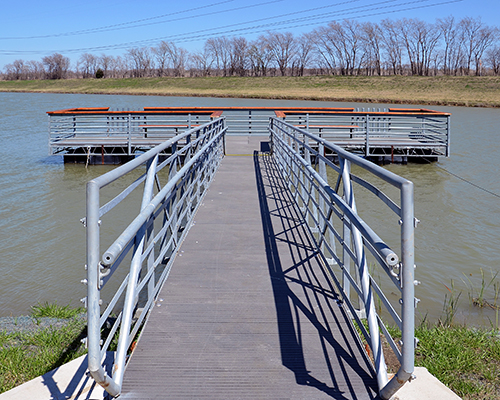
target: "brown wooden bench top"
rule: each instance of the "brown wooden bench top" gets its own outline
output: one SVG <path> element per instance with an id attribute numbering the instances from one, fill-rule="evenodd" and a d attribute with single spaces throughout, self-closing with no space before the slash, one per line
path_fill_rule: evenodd
<path id="1" fill-rule="evenodd" d="M 360 128 L 359 126 L 355 125 L 321 125 L 311 124 L 310 123 L 309 128 Z M 307 125 L 294 125 L 297 127 L 304 128 L 302 127 L 307 127 Z"/>
<path id="2" fill-rule="evenodd" d="M 139 127 L 149 128 L 154 127 L 175 127 L 173 128 L 182 127 L 189 127 L 189 125 L 187 124 L 145 124 L 143 125 L 139 125 Z M 198 124 L 191 124 L 190 126 L 194 127 L 195 126 L 201 126 Z"/>

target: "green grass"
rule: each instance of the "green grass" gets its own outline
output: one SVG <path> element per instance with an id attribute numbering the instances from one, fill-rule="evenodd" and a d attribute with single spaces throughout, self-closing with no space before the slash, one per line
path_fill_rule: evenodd
<path id="1" fill-rule="evenodd" d="M 32 310 L 31 315 L 35 318 L 49 317 L 56 318 L 67 319 L 76 317 L 85 312 L 85 308 L 71 308 L 70 305 L 61 306 L 56 303 L 51 303 L 46 302 L 43 304 L 38 303 L 37 305 L 31 307 Z"/>
<path id="2" fill-rule="evenodd" d="M 497 331 L 489 331 L 462 326 L 422 325 L 416 329 L 415 335 L 420 341 L 416 351 L 416 365 L 425 367 L 442 382 L 465 400 L 500 399 L 500 338 Z"/>
<path id="3" fill-rule="evenodd" d="M 429 372 L 458 395 L 464 400 L 500 400 L 500 332 L 496 330 L 489 330 L 459 325 L 445 325 L 442 321 L 432 324 L 424 322 L 415 328 L 415 335 L 419 340 L 415 355 L 415 367 L 426 367 Z M 387 343 L 383 340 L 384 353 L 389 373 L 396 373 L 400 366 L 398 361 Z M 388 330 L 396 342 L 402 337 L 398 328 L 390 326 Z"/>
<path id="4" fill-rule="evenodd" d="M 80 340 L 86 335 L 86 321 L 76 316 L 81 314 L 82 309 L 72 309 L 55 305 L 46 304 L 33 307 L 34 311 L 38 318 L 45 317 L 68 318 L 68 322 L 62 327 L 56 329 L 51 327 L 33 332 L 10 333 L 0 332 L 0 394 L 12 388 L 46 373 L 86 353 L 86 349 Z"/>
<path id="5" fill-rule="evenodd" d="M 496 76 L 477 77 L 473 76 L 454 77 L 450 76 L 427 77 L 399 76 L 307 76 L 303 77 L 224 77 L 186 78 L 137 78 L 115 79 L 83 79 L 20 81 L 0 81 L 0 91 L 21 92 L 43 92 L 144 95 L 190 96 L 248 98 L 341 101 L 375 103 L 446 105 L 500 107 L 500 77 Z"/>

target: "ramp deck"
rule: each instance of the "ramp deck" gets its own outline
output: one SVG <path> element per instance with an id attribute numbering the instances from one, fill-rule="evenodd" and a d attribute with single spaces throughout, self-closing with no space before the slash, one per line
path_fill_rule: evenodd
<path id="1" fill-rule="evenodd" d="M 170 275 L 151 314 L 125 373 L 120 399 L 265 399 L 375 399 L 377 391 L 375 374 L 343 306 L 337 302 L 337 296 L 327 277 L 327 272 L 318 257 L 293 200 L 284 187 L 271 157 L 253 154 L 265 137 L 228 137 L 227 153 L 238 154 L 225 157 L 175 261 Z"/>

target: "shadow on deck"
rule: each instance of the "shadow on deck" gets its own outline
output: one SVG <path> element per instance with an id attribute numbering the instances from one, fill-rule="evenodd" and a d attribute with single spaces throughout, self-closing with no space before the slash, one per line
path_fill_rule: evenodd
<path id="1" fill-rule="evenodd" d="M 356 392 L 362 397 L 374 398 L 377 391 L 373 370 L 365 358 L 359 354 L 359 343 L 353 340 L 356 334 L 352 325 L 346 322 L 348 318 L 343 307 L 339 307 L 338 296 L 328 277 L 328 271 L 318 260 L 317 252 L 288 189 L 283 186 L 283 181 L 271 157 L 259 157 L 256 151 L 254 155 L 255 172 L 268 265 L 276 307 L 282 364 L 294 373 L 297 384 L 311 386 L 336 399 L 358 398 Z M 302 317 L 306 319 L 316 331 L 329 373 L 329 384 L 316 378 L 307 368 L 302 336 L 303 326 Z M 287 245 L 293 264 L 284 269 L 280 257 L 278 242 Z M 356 385 L 351 379 L 352 370 L 356 371 L 364 383 L 364 389 Z M 349 393 L 346 397 L 345 388 Z M 353 356 L 358 352 L 358 357 Z"/>

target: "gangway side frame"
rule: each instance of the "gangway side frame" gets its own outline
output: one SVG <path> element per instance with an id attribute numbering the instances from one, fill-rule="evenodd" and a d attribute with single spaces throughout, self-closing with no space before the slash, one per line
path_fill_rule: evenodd
<path id="1" fill-rule="evenodd" d="M 162 286 L 167 279 L 177 251 L 188 231 L 193 218 L 222 159 L 226 129 L 225 118 L 220 117 L 210 122 L 188 130 L 152 149 L 131 161 L 87 183 L 86 217 L 81 221 L 86 225 L 87 248 L 87 279 L 83 282 L 88 286 L 85 301 L 87 307 L 88 329 L 87 345 L 88 349 L 88 369 L 92 377 L 114 398 L 121 393 L 123 376 L 132 342 L 145 322 Z M 103 217 L 143 184 L 142 205 L 138 214 L 102 254 L 100 250 L 102 240 L 100 233 Z M 102 206 L 100 191 L 119 179 L 140 171 L 145 167 L 146 171 L 125 189 Z M 101 292 L 112 276 L 130 258 L 130 269 L 107 302 L 105 309 L 101 312 L 102 297 Z M 106 352 L 117 336 L 118 342 L 112 376 L 108 375 L 102 365 Z"/>
<path id="2" fill-rule="evenodd" d="M 414 351 L 416 344 L 414 333 L 416 300 L 414 296 L 414 267 L 414 230 L 416 223 L 414 215 L 413 183 L 362 158 L 346 151 L 318 136 L 278 118 L 271 117 L 269 128 L 271 136 L 272 152 L 291 191 L 322 257 L 351 314 L 372 350 L 380 396 L 387 400 L 408 381 L 412 379 L 414 370 Z M 361 185 L 379 199 L 400 218 L 400 258 L 358 214 L 353 189 L 353 182 Z M 366 251 L 370 252 L 401 293 L 401 317 L 395 310 L 370 273 L 366 257 Z M 399 205 L 371 183 L 351 174 L 351 164 L 355 164 L 398 189 L 400 194 Z M 380 313 L 376 309 L 374 299 L 376 295 L 401 331 L 401 352 L 387 330 Z M 389 381 L 383 352 L 380 329 L 397 357 L 401 366 L 395 375 Z M 337 174 L 335 188 L 328 184 L 327 166 Z M 326 148 L 337 157 L 339 165 L 335 165 L 325 154 Z M 359 297 L 359 309 L 351 300 L 351 287 Z M 335 218 L 341 221 L 343 232 L 335 228 Z M 356 267 L 355 275 L 351 274 L 351 261 Z M 366 318 L 368 326 L 366 330 L 360 317 Z"/>

